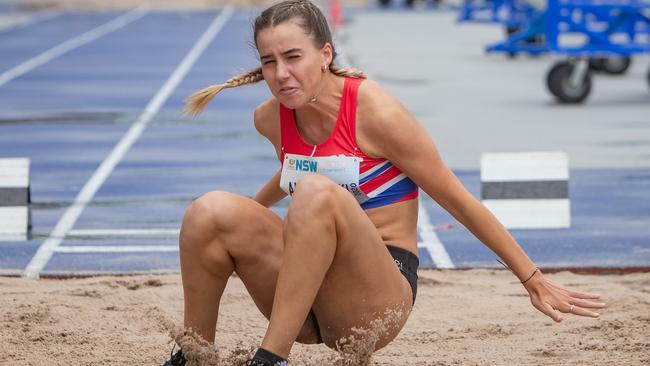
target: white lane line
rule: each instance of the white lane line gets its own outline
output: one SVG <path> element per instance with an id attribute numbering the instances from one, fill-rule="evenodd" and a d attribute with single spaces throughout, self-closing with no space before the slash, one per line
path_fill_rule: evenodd
<path id="1" fill-rule="evenodd" d="M 7 32 L 34 25 L 44 21 L 52 19 L 61 16 L 64 12 L 52 11 L 46 11 L 48 12 L 43 12 L 30 17 L 26 20 L 17 24 L 11 25 L 5 28 L 0 28 L 0 34 Z"/>
<path id="2" fill-rule="evenodd" d="M 25 269 L 24 276 L 37 278 L 42 270 L 47 264 L 56 249 L 65 238 L 67 234 L 72 228 L 84 209 L 121 159 L 122 159 L 166 100 L 184 77 L 198 58 L 232 15 L 233 7 L 227 6 L 215 19 L 189 52 L 163 86 L 148 104 L 143 112 L 95 172 L 79 193 L 71 205 L 65 212 L 53 230 L 50 236 L 43 242 L 30 262 Z"/>
<path id="3" fill-rule="evenodd" d="M 87 32 L 66 41 L 40 54 L 5 72 L 0 75 L 0 86 L 1 86 L 18 77 L 64 54 L 69 51 L 79 47 L 119 29 L 140 18 L 145 15 L 148 11 L 137 8 Z"/>
<path id="4" fill-rule="evenodd" d="M 437 268 L 456 268 L 449 256 L 444 246 L 435 232 L 433 224 L 431 225 L 429 216 L 423 206 L 422 201 L 419 202 L 418 225 L 418 231 L 423 242 L 417 244 L 427 249 Z"/>
<path id="5" fill-rule="evenodd" d="M 67 235 L 67 237 L 85 237 L 98 236 L 102 237 L 109 236 L 178 236 L 181 230 L 177 229 L 79 229 L 77 230 L 70 230 Z"/>
<path id="6" fill-rule="evenodd" d="M 55 248 L 54 252 L 61 253 L 131 253 L 140 252 L 144 253 L 159 252 L 178 252 L 178 245 L 170 245 L 166 246 L 158 245 L 156 246 L 62 246 Z"/>

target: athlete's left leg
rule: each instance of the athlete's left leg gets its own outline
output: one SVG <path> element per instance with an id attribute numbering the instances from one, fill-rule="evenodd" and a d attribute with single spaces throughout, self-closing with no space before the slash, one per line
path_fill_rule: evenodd
<path id="1" fill-rule="evenodd" d="M 320 325 L 321 333 L 326 344 L 333 348 L 338 338 L 349 335 L 352 327 L 367 327 L 378 315 L 390 309 L 405 309 L 393 322 L 393 326 L 380 335 L 375 347 L 380 349 L 396 336 L 408 317 L 412 304 L 412 295 L 410 286 L 395 264 L 376 228 L 351 194 L 327 178 L 315 174 L 304 177 L 298 184 L 285 219 L 284 230 L 285 247 L 277 283 L 269 326 L 262 344 L 263 348 L 286 358 L 310 309 L 313 308 Z"/>

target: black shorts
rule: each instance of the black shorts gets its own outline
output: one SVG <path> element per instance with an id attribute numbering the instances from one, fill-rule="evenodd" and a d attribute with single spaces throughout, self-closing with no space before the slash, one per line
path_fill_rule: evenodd
<path id="1" fill-rule="evenodd" d="M 403 276 L 405 277 L 411 286 L 412 292 L 413 303 L 415 302 L 417 291 L 417 281 L 418 279 L 417 270 L 419 266 L 419 260 L 417 256 L 411 252 L 405 249 L 387 244 L 386 246 Z"/>
<path id="2" fill-rule="evenodd" d="M 405 249 L 387 244 L 386 246 L 403 276 L 406 278 L 410 285 L 412 292 L 413 303 L 415 302 L 417 291 L 417 270 L 419 266 L 419 260 L 417 256 L 411 252 Z M 322 343 L 323 341 L 321 336 L 319 323 L 312 308 L 308 316 L 311 318 L 315 328 L 317 339 L 317 343 Z"/>

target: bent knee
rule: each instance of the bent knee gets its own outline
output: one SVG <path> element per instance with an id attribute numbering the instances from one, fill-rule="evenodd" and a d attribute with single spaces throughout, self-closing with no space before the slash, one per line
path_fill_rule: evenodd
<path id="1" fill-rule="evenodd" d="M 299 181 L 293 194 L 292 198 L 292 202 L 309 202 L 311 207 L 315 205 L 317 206 L 326 205 L 333 203 L 337 194 L 340 194 L 339 190 L 342 189 L 332 180 L 320 174 L 308 174 Z"/>
<path id="2" fill-rule="evenodd" d="M 207 221 L 213 224 L 217 224 L 226 222 L 236 216 L 238 210 L 240 197 L 232 193 L 220 191 L 212 191 L 202 195 L 191 203 L 185 212 L 184 220 L 195 221 Z"/>
<path id="3" fill-rule="evenodd" d="M 315 173 L 311 173 L 306 175 L 299 180 L 297 185 L 295 194 L 310 192 L 313 193 L 313 192 L 324 191 L 332 187 L 337 185 L 334 181 L 327 177 L 320 174 Z"/>
<path id="4" fill-rule="evenodd" d="M 213 191 L 204 194 L 192 202 L 185 211 L 181 227 L 180 240 L 181 245 L 189 240 L 183 239 L 196 238 L 202 236 L 212 236 L 219 232 L 232 227 L 234 219 L 236 221 L 237 203 L 237 196 L 227 192 Z"/>
<path id="5" fill-rule="evenodd" d="M 276 216 L 259 211 L 259 205 L 251 205 L 250 199 L 228 192 L 214 191 L 205 194 L 193 201 L 186 210 L 181 227 L 179 242 L 180 249 L 185 252 L 202 253 L 206 249 L 213 246 L 217 246 L 224 249 L 235 257 L 257 257 L 277 252 L 277 248 L 281 246 L 281 220 Z"/>

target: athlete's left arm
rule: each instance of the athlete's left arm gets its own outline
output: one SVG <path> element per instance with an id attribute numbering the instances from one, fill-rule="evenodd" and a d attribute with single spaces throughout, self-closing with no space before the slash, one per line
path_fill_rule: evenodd
<path id="1" fill-rule="evenodd" d="M 482 242 L 506 262 L 516 276 L 522 281 L 527 279 L 537 268 L 501 223 L 474 197 L 467 191 L 458 179 L 442 160 L 429 134 L 401 104 L 376 83 L 368 81 L 363 83 L 359 92 L 357 138 L 362 150 L 372 156 L 378 156 L 388 159 L 469 230 Z M 563 318 L 559 312 L 569 312 L 571 304 L 576 305 L 572 313 L 579 315 L 597 317 L 597 313 L 587 309 L 603 308 L 604 304 L 592 302 L 585 300 L 599 298 L 599 294 L 581 293 L 567 290 L 552 283 L 539 271 L 523 285 L 529 293 L 533 304 L 536 308 L 558 322 Z"/>

